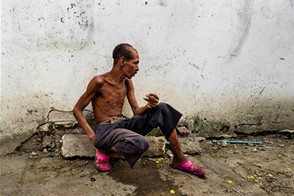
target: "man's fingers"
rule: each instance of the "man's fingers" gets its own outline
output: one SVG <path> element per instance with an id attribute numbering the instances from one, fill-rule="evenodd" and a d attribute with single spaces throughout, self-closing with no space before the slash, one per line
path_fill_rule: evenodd
<path id="1" fill-rule="evenodd" d="M 159 99 L 154 96 L 150 94 L 146 95 L 146 96 L 149 100 L 153 102 L 158 103 L 159 100 L 157 100 Z"/>
<path id="2" fill-rule="evenodd" d="M 159 99 L 159 97 L 154 93 L 150 93 L 147 95 L 154 97 L 155 99 Z"/>
<path id="3" fill-rule="evenodd" d="M 159 97 L 154 93 L 149 93 L 149 95 L 155 97 L 153 98 L 159 99 Z"/>
<path id="4" fill-rule="evenodd" d="M 146 98 L 143 99 L 148 102 L 147 104 L 149 108 L 152 108 L 157 106 L 158 102 L 158 100 L 154 100 L 156 101 L 149 99 L 151 98 L 146 97 Z"/>

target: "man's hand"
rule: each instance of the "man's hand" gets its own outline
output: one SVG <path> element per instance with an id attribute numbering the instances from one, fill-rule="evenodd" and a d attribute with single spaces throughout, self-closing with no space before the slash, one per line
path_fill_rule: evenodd
<path id="1" fill-rule="evenodd" d="M 93 143 L 94 145 L 95 134 L 91 134 L 91 136 L 89 136 L 89 138 L 92 144 Z"/>
<path id="2" fill-rule="evenodd" d="M 147 107 L 149 108 L 153 108 L 157 106 L 159 102 L 159 97 L 154 93 L 149 93 L 149 95 L 148 93 L 144 99 L 146 102 L 147 100 Z"/>

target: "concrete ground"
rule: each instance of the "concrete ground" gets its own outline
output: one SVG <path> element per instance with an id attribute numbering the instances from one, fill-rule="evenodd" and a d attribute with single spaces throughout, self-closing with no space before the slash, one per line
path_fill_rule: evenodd
<path id="1" fill-rule="evenodd" d="M 59 152 L 38 152 L 38 154 L 32 154 L 32 152 L 23 152 L 19 151 L 9 155 L 2 156 L 0 161 L 1 167 L 1 177 L 0 181 L 1 195 L 47 195 L 106 195 L 141 195 L 153 196 L 162 195 L 254 195 L 274 195 L 278 196 L 294 195 L 294 143 L 292 137 L 277 134 L 253 137 L 249 136 L 238 139 L 254 141 L 262 141 L 263 145 L 225 144 L 215 144 L 208 140 L 201 142 L 202 154 L 187 157 L 196 163 L 206 167 L 206 179 L 201 179 L 191 175 L 170 168 L 169 165 L 171 158 L 167 155 L 160 157 L 149 158 L 145 157 L 139 160 L 135 167 L 131 170 L 124 160 L 118 159 L 112 160 L 112 171 L 107 173 L 98 172 L 95 168 L 93 158 L 78 158 L 66 159 L 59 155 Z"/>

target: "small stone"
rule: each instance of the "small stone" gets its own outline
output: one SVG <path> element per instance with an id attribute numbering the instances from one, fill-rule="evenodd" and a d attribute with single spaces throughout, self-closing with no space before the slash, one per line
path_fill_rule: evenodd
<path id="1" fill-rule="evenodd" d="M 173 155 L 171 151 L 172 150 L 167 150 L 166 153 L 169 157 L 173 157 Z"/>
<path id="2" fill-rule="evenodd" d="M 189 130 L 184 126 L 181 126 L 177 127 L 177 128 L 179 132 L 179 135 L 184 136 L 186 136 L 190 134 L 192 132 Z"/>
<path id="3" fill-rule="evenodd" d="M 227 145 L 227 142 L 223 140 L 221 142 L 221 146 L 224 147 L 228 146 Z"/>
<path id="4" fill-rule="evenodd" d="M 56 144 L 55 146 L 55 138 L 52 136 L 45 136 L 43 139 L 43 148 L 55 148 Z"/>
<path id="5" fill-rule="evenodd" d="M 202 139 L 206 139 L 201 137 L 196 137 L 192 135 L 190 136 L 192 137 L 180 138 L 179 139 L 179 140 L 181 144 L 182 150 L 183 152 L 191 155 L 200 154 L 201 154 L 202 150 L 201 145 L 200 147 L 200 142 L 204 140 Z"/>
<path id="6" fill-rule="evenodd" d="M 262 165 L 258 163 L 254 165 L 257 166 L 255 167 L 262 168 Z"/>
<path id="7" fill-rule="evenodd" d="M 39 154 L 36 152 L 32 152 L 31 155 L 33 156 L 37 156 Z"/>
<path id="8" fill-rule="evenodd" d="M 151 136 L 147 136 L 146 138 L 149 144 L 149 148 L 148 149 L 144 154 L 144 156 L 151 157 L 162 156 L 165 152 L 166 140 L 163 136 L 159 137 Z"/>

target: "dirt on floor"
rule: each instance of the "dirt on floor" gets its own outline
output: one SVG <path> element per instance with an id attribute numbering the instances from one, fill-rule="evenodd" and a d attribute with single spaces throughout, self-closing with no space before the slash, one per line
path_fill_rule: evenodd
<path id="1" fill-rule="evenodd" d="M 168 156 L 148 158 L 144 157 L 138 161 L 134 168 L 130 169 L 127 163 L 121 159 L 115 159 L 111 161 L 112 167 L 112 172 L 98 172 L 95 168 L 94 159 L 85 158 L 65 159 L 59 155 L 59 151 L 47 152 L 25 152 L 19 151 L 12 154 L 1 157 L 1 177 L 0 181 L 1 195 L 89 195 L 144 195 L 148 196 L 169 195 L 248 195 L 274 195 L 279 196 L 294 195 L 294 141 L 292 135 L 270 134 L 265 135 L 253 136 L 243 136 L 235 139 L 250 141 L 261 141 L 262 145 L 233 144 L 223 143 L 218 144 L 208 140 L 201 142 L 202 152 L 200 155 L 186 155 L 192 161 L 206 168 L 206 179 L 201 179 L 192 175 L 168 167 L 172 158 Z"/>

